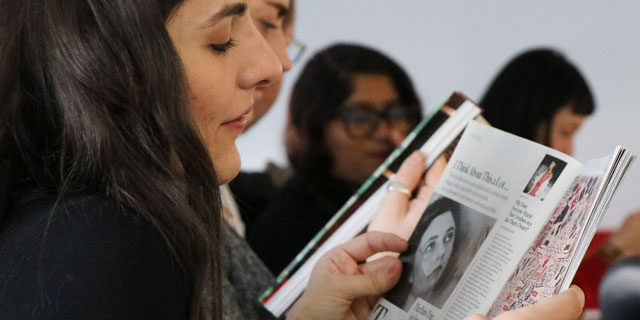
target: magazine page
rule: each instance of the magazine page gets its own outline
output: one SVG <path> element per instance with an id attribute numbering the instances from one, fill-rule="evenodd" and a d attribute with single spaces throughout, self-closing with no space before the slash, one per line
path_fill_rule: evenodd
<path id="1" fill-rule="evenodd" d="M 397 285 L 380 300 L 369 319 L 462 319 L 472 313 L 486 314 L 522 257 L 535 239 L 558 203 L 577 175 L 582 166 L 579 162 L 560 152 L 473 121 L 467 127 L 438 184 L 426 210 L 409 240 L 409 249 L 400 256 L 403 263 L 403 274 Z"/>
<path id="2" fill-rule="evenodd" d="M 597 195 L 601 193 L 603 182 L 611 161 L 611 156 L 586 162 L 578 176 L 563 196 L 534 243 L 523 257 L 509 280 L 494 303 L 489 313 L 489 317 L 494 317 L 505 311 L 511 310 L 536 303 L 554 295 L 567 288 L 571 281 L 572 275 L 568 275 L 569 266 L 573 260 L 577 247 L 595 207 Z"/>
<path id="3" fill-rule="evenodd" d="M 440 154 L 446 153 L 448 149 L 460 135 L 467 123 L 479 115 L 480 109 L 462 94 L 454 93 L 444 105 L 425 117 L 401 144 L 318 233 L 277 278 L 275 283 L 265 290 L 260 297 L 261 302 L 273 314 L 278 317 L 288 309 L 304 290 L 314 265 L 321 255 L 333 248 L 351 239 L 364 230 L 372 217 L 377 211 L 386 193 L 386 187 L 388 179 L 397 169 L 405 158 L 418 149 L 429 156 L 427 166 L 431 165 Z"/>

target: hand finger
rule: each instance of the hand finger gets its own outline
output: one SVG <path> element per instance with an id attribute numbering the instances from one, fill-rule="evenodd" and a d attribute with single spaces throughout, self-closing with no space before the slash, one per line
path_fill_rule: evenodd
<path id="1" fill-rule="evenodd" d="M 427 200 L 427 203 L 433 193 L 435 188 L 429 185 L 423 185 L 419 189 L 415 199 L 418 199 Z"/>
<path id="2" fill-rule="evenodd" d="M 404 184 L 410 189 L 413 190 L 418 184 L 422 175 L 426 162 L 426 158 L 424 154 L 418 151 L 415 151 L 403 162 L 398 171 L 394 176 L 395 180 Z"/>
<path id="3" fill-rule="evenodd" d="M 495 320 L 531 320 L 535 319 L 556 320 L 574 320 L 579 318 L 582 312 L 584 305 L 584 294 L 581 289 L 576 286 L 572 286 L 571 288 L 549 299 L 531 306 L 529 306 L 505 313 L 495 318 Z"/>
<path id="4" fill-rule="evenodd" d="M 387 259 L 396 259 L 398 258 L 392 256 L 386 255 L 388 256 L 384 256 L 379 259 L 371 260 L 367 260 L 368 262 L 367 263 L 363 263 L 358 266 L 360 271 L 362 274 L 375 272 L 379 270 L 388 266 L 389 262 L 385 261 Z"/>
<path id="5" fill-rule="evenodd" d="M 476 315 L 471 315 L 464 318 L 464 320 L 489 320 L 488 318 L 481 315 L 480 315 L 474 314 Z"/>
<path id="6" fill-rule="evenodd" d="M 372 311 L 373 309 L 377 304 L 381 297 L 380 295 L 371 295 L 366 297 L 366 300 L 370 307 Z"/>
<path id="7" fill-rule="evenodd" d="M 365 297 L 362 298 L 354 300 L 351 306 L 351 309 L 356 319 L 367 319 L 372 310 L 372 307 L 370 307 Z"/>
<path id="8" fill-rule="evenodd" d="M 442 156 L 437 159 L 429 169 L 425 177 L 425 184 L 431 188 L 435 188 L 447 165 L 446 157 Z"/>
<path id="9" fill-rule="evenodd" d="M 371 262 L 377 260 L 378 260 L 384 257 L 398 257 L 400 253 L 396 252 L 386 251 L 384 252 L 380 252 L 373 255 L 366 259 L 367 262 Z"/>
<path id="10" fill-rule="evenodd" d="M 379 232 L 367 232 L 330 251 L 328 254 L 339 254 L 344 253 L 348 255 L 357 262 L 363 261 L 370 256 L 378 252 L 388 251 L 401 252 L 407 249 L 407 242 L 398 236 L 392 234 Z"/>
<path id="11" fill-rule="evenodd" d="M 386 259 L 381 259 L 385 265 L 373 272 L 345 277 L 342 280 L 344 287 L 345 298 L 351 300 L 372 295 L 380 295 L 392 288 L 396 284 L 400 277 L 402 268 L 402 265 L 399 259 L 384 258 Z"/>
<path id="12" fill-rule="evenodd" d="M 403 184 L 408 187 L 408 189 L 413 190 L 417 185 L 420 179 L 426 160 L 424 155 L 417 151 L 409 156 L 402 164 L 392 179 Z M 388 192 L 383 201 L 380 208 L 380 212 L 387 212 L 403 214 L 406 213 L 406 208 L 409 198 L 408 196 L 402 193 L 393 191 L 395 192 Z"/>

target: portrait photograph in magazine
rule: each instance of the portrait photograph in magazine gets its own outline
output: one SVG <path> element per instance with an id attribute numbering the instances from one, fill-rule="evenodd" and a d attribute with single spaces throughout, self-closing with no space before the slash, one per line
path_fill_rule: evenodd
<path id="1" fill-rule="evenodd" d="M 403 263 L 403 274 L 398 283 L 384 298 L 408 313 L 414 304 L 419 299 L 440 310 L 444 305 L 469 264 L 496 222 L 494 218 L 483 214 L 448 198 L 434 193 L 426 210 L 417 225 L 409 240 L 409 248 L 399 257 Z"/>
<path id="2" fill-rule="evenodd" d="M 566 166 L 566 162 L 557 158 L 547 154 L 542 160 L 540 164 L 537 168 L 523 191 L 524 193 L 536 198 L 543 200 L 549 192 L 560 175 Z"/>

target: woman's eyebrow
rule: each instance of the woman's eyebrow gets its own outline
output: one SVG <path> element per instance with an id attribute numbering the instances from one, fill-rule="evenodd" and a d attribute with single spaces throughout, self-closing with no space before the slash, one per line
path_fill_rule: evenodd
<path id="1" fill-rule="evenodd" d="M 277 17 L 280 18 L 289 16 L 290 12 L 289 8 L 279 3 L 273 2 L 267 2 L 267 4 L 271 6 L 276 8 L 278 10 L 278 14 Z"/>
<path id="2" fill-rule="evenodd" d="M 224 7 L 219 11 L 208 18 L 206 20 L 202 25 L 201 28 L 211 27 L 227 17 L 236 15 L 241 16 L 246 12 L 247 8 L 247 3 L 241 3 L 231 4 Z"/>

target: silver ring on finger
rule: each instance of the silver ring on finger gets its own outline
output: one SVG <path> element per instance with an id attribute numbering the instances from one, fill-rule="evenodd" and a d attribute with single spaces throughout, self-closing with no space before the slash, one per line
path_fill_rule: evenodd
<path id="1" fill-rule="evenodd" d="M 390 180 L 386 188 L 387 192 L 398 192 L 407 196 L 407 197 L 411 197 L 411 190 L 404 184 L 395 180 Z"/>

